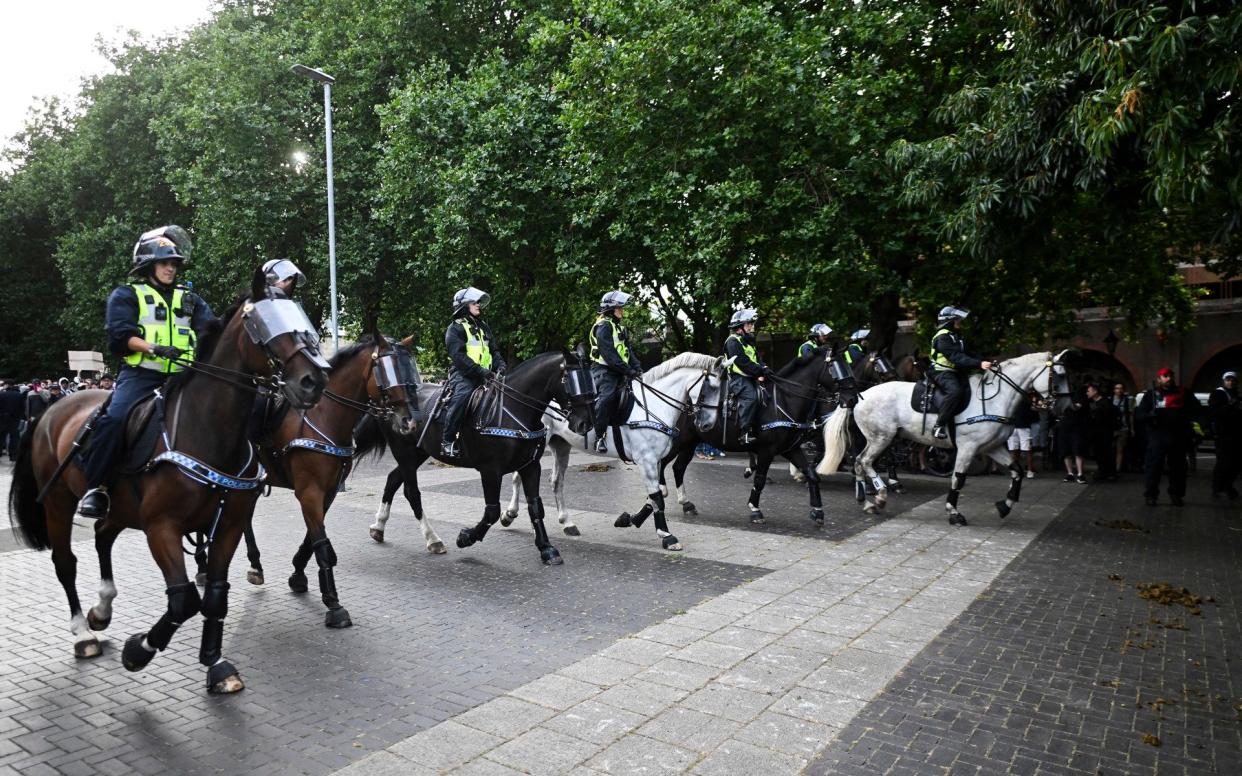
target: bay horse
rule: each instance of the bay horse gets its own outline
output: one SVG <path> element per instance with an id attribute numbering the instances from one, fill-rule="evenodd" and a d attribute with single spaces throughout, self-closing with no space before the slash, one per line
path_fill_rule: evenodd
<path id="1" fill-rule="evenodd" d="M 383 420 L 393 419 L 401 432 L 410 432 L 417 407 L 411 407 L 418 384 L 417 372 L 408 347 L 413 337 L 396 342 L 375 331 L 334 355 L 330 361 L 332 372 L 320 401 L 309 409 L 285 412 L 276 427 L 263 433 L 259 448 L 260 460 L 268 470 L 268 481 L 272 486 L 293 489 L 302 511 L 307 533 L 292 560 L 294 570 L 287 582 L 294 592 L 305 593 L 309 589 L 305 569 L 312 555 L 317 562 L 320 594 L 326 608 L 325 626 L 339 629 L 353 625 L 348 612 L 340 603 L 334 576 L 336 556 L 326 532 L 325 519 L 340 485 L 349 474 L 354 460 L 353 429 L 364 414 Z M 244 533 L 251 565 L 248 579 L 257 584 L 262 583 L 262 570 L 252 530 Z"/>
<path id="2" fill-rule="evenodd" d="M 1066 350 L 1054 356 L 1051 352 L 1034 353 L 1003 361 L 989 372 L 970 376 L 970 403 L 957 415 L 954 440 L 938 440 L 931 435 L 932 424 L 924 414 L 910 405 L 915 383 L 886 382 L 866 390 L 852 414 L 867 442 L 852 467 L 857 483 L 870 478 L 876 490 L 874 509 L 884 509 L 888 489 L 873 467 L 874 460 L 899 436 L 930 446 L 945 448 L 956 446 L 956 459 L 945 506 L 950 525 L 965 526 L 967 521 L 957 508 L 958 495 L 965 482 L 967 468 L 976 454 L 987 455 L 1010 470 L 1011 482 L 1005 499 L 994 503 L 1001 517 L 1006 517 L 1019 499 L 1025 470 L 1019 461 L 1011 461 L 1005 442 L 1010 434 L 1013 415 L 1031 390 L 1058 416 L 1068 402 L 1068 378 L 1062 362 Z M 835 472 L 847 449 L 849 413 L 835 413 L 823 429 L 826 453 L 817 471 L 822 475 Z"/>
<path id="3" fill-rule="evenodd" d="M 429 551 L 443 551 L 443 545 L 425 517 L 417 484 L 417 468 L 430 457 L 451 465 L 477 469 L 480 475 L 485 499 L 484 517 L 474 526 L 460 530 L 455 544 L 461 549 L 482 541 L 501 515 L 500 494 L 503 475 L 517 471 L 522 479 L 537 548 L 544 565 L 560 565 L 564 560 L 549 540 L 544 523 L 544 507 L 539 496 L 540 460 L 546 441 L 546 430 L 540 421 L 552 401 L 562 408 L 571 428 L 581 433 L 590 425 L 594 388 L 581 359 L 561 352 L 546 352 L 514 366 L 503 380 L 492 378 L 478 395 L 478 406 L 470 407 L 459 438 L 460 456 L 443 458 L 440 446 L 441 430 L 439 418 L 424 422 L 418 433 L 403 434 L 388 424 L 365 417 L 357 430 L 357 455 L 391 450 L 398 465 L 389 473 L 375 524 L 370 529 L 372 538 L 381 543 L 396 489 L 404 484 L 404 493 L 420 523 Z M 424 383 L 417 394 L 420 407 L 434 408 L 444 390 L 440 384 Z"/>
<path id="4" fill-rule="evenodd" d="M 249 525 L 265 474 L 247 438 L 246 429 L 256 384 L 278 386 L 292 406 L 304 408 L 315 404 L 326 384 L 327 363 L 319 353 L 315 330 L 298 305 L 267 285 L 261 271 L 255 273 L 250 292 L 226 311 L 197 345 L 196 360 L 168 380 L 162 391 L 168 419 L 147 463 L 134 473 L 113 474 L 110 513 L 94 526 L 101 573 L 99 601 L 84 618 L 76 589 L 76 559 L 70 543 L 76 504 L 86 485 L 79 466 L 66 467 L 61 478 L 49 483 L 62 461 L 75 453 L 75 434 L 109 394 L 104 391 L 81 391 L 54 404 L 22 437 L 10 492 L 10 516 L 25 544 L 39 550 L 51 548 L 53 564 L 69 602 L 75 657 L 90 658 L 102 654 L 94 632 L 109 626 L 115 590 L 110 552 L 116 538 L 126 527 L 142 530 L 166 583 L 167 608 L 150 630 L 129 636 L 122 651 L 122 664 L 130 671 L 140 670 L 167 646 L 180 625 L 201 611 L 204 621 L 199 659 L 207 669 L 207 691 L 230 694 L 245 687 L 236 668 L 222 657 L 223 624 L 227 612 L 228 568 L 245 526 Z M 209 537 L 207 581 L 202 597 L 186 573 L 181 537 L 200 531 Z"/>

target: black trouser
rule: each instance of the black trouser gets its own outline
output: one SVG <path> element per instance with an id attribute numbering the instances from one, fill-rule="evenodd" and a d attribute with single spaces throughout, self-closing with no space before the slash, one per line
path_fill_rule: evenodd
<path id="1" fill-rule="evenodd" d="M 1242 451 L 1239 438 L 1227 432 L 1218 435 L 1215 441 L 1216 449 L 1216 462 L 1213 470 L 1212 481 L 1212 493 L 1229 493 L 1234 489 L 1234 485 L 1239 473 L 1239 467 Z"/>
<path id="2" fill-rule="evenodd" d="M 19 420 L 15 418 L 10 420 L 6 419 L 3 426 L 0 426 L 0 454 L 7 452 L 11 460 L 16 457 L 20 435 L 18 432 Z"/>
<path id="3" fill-rule="evenodd" d="M 121 370 L 106 411 L 95 419 L 86 453 L 84 471 L 87 487 L 91 489 L 104 485 L 113 464 L 121 455 L 124 442 L 125 425 L 129 410 L 139 401 L 152 393 L 166 382 L 167 375 L 156 370 L 127 366 Z"/>
<path id="4" fill-rule="evenodd" d="M 614 418 L 618 411 L 618 405 L 624 382 L 625 376 L 603 365 L 597 364 L 592 364 L 591 371 L 596 390 L 596 396 L 594 406 L 594 429 L 597 438 L 601 438 L 609 426 L 618 424 L 622 419 Z"/>
<path id="5" fill-rule="evenodd" d="M 1167 472 L 1168 478 L 1168 494 L 1173 497 L 1184 497 L 1186 489 L 1188 442 L 1163 438 L 1157 432 L 1148 435 L 1145 462 L 1145 497 L 1156 498 L 1159 494 L 1159 488 L 1162 475 Z"/>
<path id="6" fill-rule="evenodd" d="M 933 371 L 933 379 L 944 395 L 938 412 L 936 424 L 942 426 L 948 426 L 969 400 L 961 377 L 957 372 L 948 370 Z"/>
<path id="7" fill-rule="evenodd" d="M 1104 432 L 1093 432 L 1091 436 L 1091 450 L 1097 464 L 1097 478 L 1114 478 L 1116 474 L 1116 467 L 1113 431 Z"/>
<path id="8" fill-rule="evenodd" d="M 753 425 L 758 398 L 757 382 L 755 378 L 744 375 L 732 374 L 730 378 L 729 389 L 732 395 L 738 398 L 739 429 L 742 434 L 750 430 Z"/>
<path id="9" fill-rule="evenodd" d="M 444 412 L 442 424 L 443 433 L 442 440 L 445 444 L 454 441 L 457 436 L 472 393 L 482 384 L 480 380 L 454 372 L 450 377 L 445 387 L 450 393 Z"/>

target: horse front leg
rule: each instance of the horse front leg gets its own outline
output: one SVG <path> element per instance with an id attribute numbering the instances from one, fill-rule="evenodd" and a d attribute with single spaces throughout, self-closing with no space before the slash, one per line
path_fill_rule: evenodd
<path id="1" fill-rule="evenodd" d="M 295 492 L 301 506 L 306 529 L 306 537 L 318 567 L 318 580 L 322 600 L 327 610 L 325 614 L 325 625 L 330 628 L 344 628 L 353 625 L 347 610 L 341 604 L 333 570 L 337 564 L 337 557 L 329 539 L 326 534 L 325 515 L 330 499 L 320 483 L 330 480 L 325 477 L 316 477 L 312 483 L 306 483 Z"/>
<path id="2" fill-rule="evenodd" d="M 567 508 L 564 495 L 565 475 L 568 469 L 571 447 L 569 443 L 559 437 L 553 436 L 549 442 L 553 452 L 553 466 L 551 474 L 551 483 L 558 520 L 564 533 L 569 536 L 579 536 L 581 532 L 571 519 Z"/>
<path id="3" fill-rule="evenodd" d="M 819 477 L 801 447 L 797 446 L 785 454 L 791 466 L 801 473 L 808 487 L 810 506 L 809 518 L 821 528 L 824 524 L 824 513 L 822 507 L 822 497 L 819 482 Z"/>
<path id="4" fill-rule="evenodd" d="M 698 512 L 694 503 L 688 499 L 685 481 L 685 473 L 695 454 L 695 445 L 690 444 L 678 451 L 672 465 L 673 471 L 675 488 L 677 495 L 677 501 L 682 507 L 683 515 L 690 516 L 697 516 Z"/>
<path id="5" fill-rule="evenodd" d="M 385 526 L 390 516 L 392 504 L 398 489 L 402 486 L 404 479 L 400 464 L 388 473 L 380 504 L 375 516 L 375 521 L 369 528 L 369 534 L 373 540 L 383 544 L 385 536 Z"/>
<path id="6" fill-rule="evenodd" d="M 1015 504 L 1019 501 L 1022 484 L 1025 477 L 1025 469 L 1018 458 L 1011 458 L 1006 448 L 1002 447 L 989 452 L 990 457 L 1007 468 L 1010 474 L 1011 482 L 1005 498 L 994 503 L 1001 518 L 1007 517 Z"/>
<path id="7" fill-rule="evenodd" d="M 759 507 L 761 496 L 766 483 L 767 476 L 772 460 L 769 454 L 765 452 L 763 455 L 759 456 L 754 469 L 752 488 L 748 502 L 749 516 L 750 523 L 754 525 L 761 525 L 765 523 L 765 518 Z"/>
<path id="8" fill-rule="evenodd" d="M 147 666 L 157 652 L 166 649 L 177 629 L 187 620 L 199 613 L 201 601 L 196 585 L 188 579 L 181 546 L 181 531 L 169 519 L 156 521 L 147 531 L 147 539 L 150 550 L 163 575 L 166 586 L 167 603 L 165 612 L 147 632 L 134 634 L 127 639 L 122 650 L 122 663 L 128 671 L 137 671 Z"/>
<path id="9" fill-rule="evenodd" d="M 959 495 L 966 482 L 966 474 L 965 469 L 973 456 L 964 456 L 959 448 L 954 470 L 950 478 L 950 484 L 945 506 L 948 514 L 948 521 L 950 525 L 959 526 L 964 526 L 968 525 L 966 518 L 960 512 L 957 507 Z"/>
<path id="10" fill-rule="evenodd" d="M 230 694 L 244 689 L 244 684 L 236 667 L 222 656 L 223 629 L 228 607 L 229 584 L 227 577 L 232 558 L 253 513 L 253 500 L 248 507 L 237 505 L 235 516 L 226 515 L 208 554 L 208 579 L 202 595 L 201 610 L 204 620 L 200 645 L 199 662 L 207 668 L 206 686 L 210 694 Z"/>
<path id="11" fill-rule="evenodd" d="M 525 495 L 528 505 L 528 510 L 535 536 L 535 546 L 539 549 L 542 562 L 546 565 L 563 565 L 563 560 L 558 550 L 553 546 L 548 537 L 544 523 L 544 510 L 542 501 L 539 495 L 539 482 L 541 473 L 538 458 L 520 470 Z"/>
<path id="12" fill-rule="evenodd" d="M 518 472 L 514 472 L 511 479 L 511 497 L 509 502 L 500 521 L 501 527 L 509 527 L 518 516 L 520 503 L 519 489 L 521 484 L 521 476 Z"/>
<path id="13" fill-rule="evenodd" d="M 112 603 L 118 593 L 114 581 L 112 561 L 112 550 L 115 540 L 123 528 L 105 519 L 95 525 L 95 545 L 100 567 L 99 601 L 87 612 L 86 619 L 91 631 L 102 631 L 109 627 L 112 615 Z"/>
<path id="14" fill-rule="evenodd" d="M 500 495 L 502 475 L 489 472 L 480 472 L 485 501 L 483 517 L 474 527 L 460 529 L 456 542 L 457 548 L 465 548 L 483 540 L 490 528 L 498 522 L 501 514 Z"/>

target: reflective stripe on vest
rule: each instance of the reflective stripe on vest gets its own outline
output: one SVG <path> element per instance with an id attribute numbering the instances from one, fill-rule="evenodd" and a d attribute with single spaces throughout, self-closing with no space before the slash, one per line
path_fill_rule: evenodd
<path id="1" fill-rule="evenodd" d="M 596 333 L 596 329 L 600 323 L 607 323 L 611 326 L 613 343 L 617 353 L 623 363 L 628 365 L 628 346 L 626 340 L 626 333 L 624 327 L 618 326 L 615 318 L 608 318 L 601 316 L 596 321 L 589 332 L 590 352 L 590 357 L 593 362 L 603 365 L 607 363 L 599 349 Z"/>
<path id="2" fill-rule="evenodd" d="M 490 369 L 492 364 L 492 356 L 488 342 L 484 339 L 482 327 L 476 329 L 472 327 L 468 318 L 462 318 L 460 321 L 465 331 L 466 337 L 466 356 L 485 369 Z"/>
<path id="3" fill-rule="evenodd" d="M 862 355 L 862 347 L 851 343 L 844 351 L 843 356 L 846 363 L 852 366 L 856 357 Z"/>
<path id="4" fill-rule="evenodd" d="M 731 334 L 727 339 L 734 339 L 741 343 L 742 349 L 746 356 L 754 363 L 758 364 L 756 350 L 754 346 L 746 343 L 743 339 L 736 334 Z M 739 367 L 735 362 L 731 367 L 731 371 L 736 374 L 748 376 L 746 372 Z"/>
<path id="5" fill-rule="evenodd" d="M 142 339 L 154 345 L 170 345 L 185 351 L 183 359 L 192 361 L 196 342 L 192 325 L 191 311 L 183 309 L 185 290 L 179 287 L 173 290 L 170 313 L 169 305 L 158 291 L 145 283 L 133 283 L 132 287 L 136 294 L 138 302 L 138 324 L 142 330 Z M 181 371 L 184 367 L 176 362 L 144 352 L 131 352 L 123 359 L 126 364 L 169 374 Z"/>
<path id="6" fill-rule="evenodd" d="M 933 335 L 930 353 L 930 358 L 932 366 L 939 371 L 956 371 L 957 367 L 945 354 L 936 349 L 935 343 L 938 338 L 943 335 L 948 335 L 952 336 L 952 330 L 945 328 L 941 328 Z"/>

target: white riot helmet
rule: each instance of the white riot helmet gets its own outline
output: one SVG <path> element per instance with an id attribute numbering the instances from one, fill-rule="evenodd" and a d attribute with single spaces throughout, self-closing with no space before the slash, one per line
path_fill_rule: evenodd
<path id="1" fill-rule="evenodd" d="M 268 285 L 273 285 L 294 277 L 293 288 L 298 288 L 306 284 L 306 277 L 297 266 L 290 259 L 272 259 L 263 265 L 262 269 Z"/>
<path id="2" fill-rule="evenodd" d="M 628 306 L 632 298 L 631 295 L 619 290 L 613 290 L 603 295 L 599 305 L 599 312 L 604 313 L 616 308 Z"/>
<path id="3" fill-rule="evenodd" d="M 746 308 L 741 310 L 735 311 L 732 315 L 729 325 L 729 329 L 735 329 L 747 323 L 753 323 L 758 321 L 758 315 L 755 309 Z"/>
<path id="4" fill-rule="evenodd" d="M 832 330 L 826 323 L 816 323 L 811 327 L 810 332 L 811 336 L 822 337 L 828 337 L 832 335 Z"/>
<path id="5" fill-rule="evenodd" d="M 474 287 L 468 287 L 455 292 L 453 299 L 453 315 L 459 315 L 465 306 L 471 303 L 476 303 L 482 308 L 486 307 L 490 301 L 490 295 Z"/>
<path id="6" fill-rule="evenodd" d="M 851 336 L 851 341 L 856 342 L 860 342 L 868 338 L 871 332 L 870 328 L 863 328 L 855 331 Z"/>
<path id="7" fill-rule="evenodd" d="M 940 309 L 937 319 L 938 325 L 944 325 L 954 319 L 963 320 L 969 316 L 969 311 L 964 308 L 960 308 L 953 306 L 947 306 Z"/>

